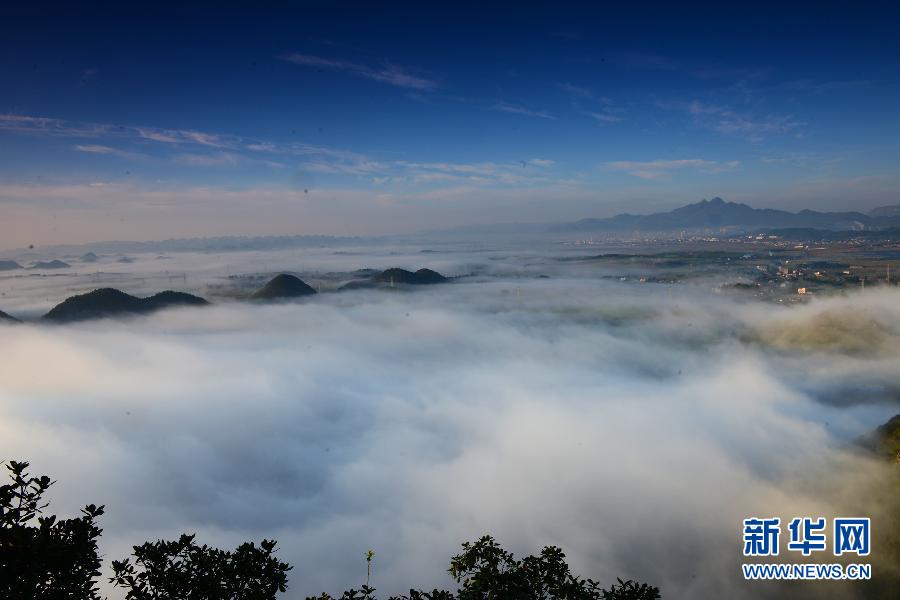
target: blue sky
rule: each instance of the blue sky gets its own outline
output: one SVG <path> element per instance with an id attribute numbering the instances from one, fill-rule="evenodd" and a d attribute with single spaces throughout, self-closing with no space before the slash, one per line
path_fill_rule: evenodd
<path id="1" fill-rule="evenodd" d="M 294 2 L 286 9 L 276 4 L 212 9 L 105 5 L 12 10 L 0 25 L 0 204 L 2 245 L 198 235 L 288 233 L 380 234 L 476 223 L 561 220 L 668 209 L 712 195 L 772 208 L 863 209 L 899 202 L 900 56 L 896 14 L 888 7 L 760 4 L 610 7 L 560 3 L 484 7 L 476 3 L 404 4 Z"/>

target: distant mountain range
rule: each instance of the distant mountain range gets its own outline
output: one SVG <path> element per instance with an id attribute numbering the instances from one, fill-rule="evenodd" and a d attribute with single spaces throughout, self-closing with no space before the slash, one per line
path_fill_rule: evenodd
<path id="1" fill-rule="evenodd" d="M 554 226 L 550 230 L 557 232 L 615 232 L 634 231 L 657 232 L 720 229 L 752 230 L 784 228 L 804 228 L 840 231 L 877 229 L 900 225 L 900 206 L 881 207 L 868 213 L 854 212 L 824 212 L 805 210 L 796 213 L 774 209 L 757 209 L 741 203 L 728 202 L 716 197 L 669 211 L 644 215 L 622 214 L 607 218 L 590 218 Z"/>
<path id="2" fill-rule="evenodd" d="M 900 204 L 892 205 L 875 208 L 867 213 L 870 217 L 900 217 Z"/>
<path id="3" fill-rule="evenodd" d="M 897 237 L 891 228 L 900 228 L 900 204 L 878 207 L 866 213 L 854 211 L 828 212 L 805 210 L 796 213 L 777 209 L 760 209 L 715 197 L 669 211 L 642 215 L 625 213 L 606 218 L 587 218 L 573 222 L 551 223 L 498 223 L 454 227 L 411 234 L 370 237 L 340 237 L 307 235 L 285 236 L 231 236 L 207 238 L 192 238 L 145 242 L 118 241 L 71 245 L 56 245 L 16 252 L 20 259 L 33 260 L 39 256 L 72 255 L 83 263 L 96 262 L 99 258 L 95 252 L 109 254 L 126 253 L 144 253 L 273 250 L 291 248 L 319 248 L 351 245 L 419 244 L 432 241 L 475 240 L 502 237 L 526 239 L 595 233 L 626 234 L 638 232 L 655 233 L 722 231 L 750 232 L 790 229 L 799 234 L 803 230 L 842 232 L 862 232 L 883 231 Z M 57 260 L 33 265 L 28 268 L 67 268 L 68 264 Z M 0 260 L 0 271 L 22 269 L 21 264 L 12 260 Z M 120 258 L 121 263 L 129 259 Z"/>

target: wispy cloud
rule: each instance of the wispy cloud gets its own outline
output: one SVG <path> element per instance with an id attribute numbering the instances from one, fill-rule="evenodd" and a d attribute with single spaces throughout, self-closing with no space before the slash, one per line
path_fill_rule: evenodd
<path id="1" fill-rule="evenodd" d="M 795 80 L 784 83 L 781 87 L 789 90 L 798 91 L 806 91 L 818 94 L 839 90 L 854 89 L 869 86 L 876 82 L 874 80 L 866 79 L 842 80 L 818 81 L 807 79 Z"/>
<path id="2" fill-rule="evenodd" d="M 606 112 L 588 112 L 587 115 L 597 121 L 601 123 L 614 123 L 622 121 L 621 117 Z"/>
<path id="3" fill-rule="evenodd" d="M 87 123 L 75 123 L 67 121 L 61 119 L 12 114 L 0 114 L 0 131 L 29 134 L 36 133 L 69 137 L 78 137 L 89 138 L 112 134 L 115 128 L 111 125 Z"/>
<path id="4" fill-rule="evenodd" d="M 166 129 L 127 125 L 75 122 L 62 119 L 10 114 L 0 114 L 0 132 L 5 132 L 79 138 L 135 138 L 164 143 L 179 144 L 194 144 L 218 148 L 236 148 L 243 145 L 242 139 L 235 136 L 224 136 L 192 130 Z"/>
<path id="5" fill-rule="evenodd" d="M 262 164 L 274 168 L 285 168 L 283 160 L 292 157 L 303 161 L 302 165 L 321 172 L 369 175 L 374 169 L 375 162 L 359 153 L 298 142 L 282 143 L 207 132 L 138 126 L 72 122 L 60 119 L 15 115 L 0 115 L 0 133 L 5 132 L 41 136 L 45 135 L 136 144 L 145 149 L 148 143 L 158 144 L 160 148 L 178 152 L 168 157 L 176 164 L 201 167 L 222 166 L 233 166 L 241 164 Z M 107 144 L 91 143 L 72 146 L 75 151 L 133 159 L 149 159 L 150 155 L 140 152 L 122 149 Z"/>
<path id="6" fill-rule="evenodd" d="M 553 160 L 541 158 L 533 158 L 512 163 L 483 162 L 479 163 L 454 163 L 438 162 L 420 163 L 401 161 L 393 163 L 408 173 L 408 177 L 414 182 L 421 183 L 452 182 L 476 185 L 532 185 L 538 183 L 558 182 L 546 171 L 556 164 Z M 527 167 L 534 167 L 541 171 L 526 172 Z"/>
<path id="7" fill-rule="evenodd" d="M 94 81 L 98 74 L 98 70 L 95 66 L 91 68 L 83 69 L 81 72 L 81 76 L 80 81 L 81 85 L 87 85 Z"/>
<path id="8" fill-rule="evenodd" d="M 256 152 L 275 152 L 277 148 L 274 144 L 267 142 L 261 142 L 257 143 L 250 143 L 245 147 L 249 150 Z"/>
<path id="9" fill-rule="evenodd" d="M 754 79 L 765 75 L 769 69 L 759 68 L 750 68 L 730 66 L 708 61 L 686 60 L 657 54 L 635 53 L 629 53 L 615 57 L 613 64 L 629 69 L 653 70 L 681 74 L 700 79 Z"/>
<path id="10" fill-rule="evenodd" d="M 533 110 L 520 105 L 517 105 L 501 102 L 494 105 L 491 109 L 503 112 L 525 116 L 545 119 L 556 120 L 557 117 L 545 111 L 539 110 Z"/>
<path id="11" fill-rule="evenodd" d="M 768 165 L 785 166 L 814 171 L 828 171 L 833 169 L 837 165 L 844 161 L 845 157 L 837 155 L 829 155 L 811 152 L 788 152 L 783 154 L 762 156 L 759 160 L 761 164 Z"/>
<path id="12" fill-rule="evenodd" d="M 76 151 L 85 153 L 107 155 L 114 156 L 126 159 L 140 159 L 147 158 L 146 154 L 128 151 L 108 146 L 97 144 L 88 144 L 80 145 L 80 144 L 73 147 Z"/>
<path id="13" fill-rule="evenodd" d="M 623 110 L 610 98 L 597 95 L 587 88 L 566 82 L 558 85 L 559 89 L 569 97 L 575 111 L 591 118 L 598 123 L 603 124 L 617 123 L 623 120 L 622 116 Z"/>
<path id="14" fill-rule="evenodd" d="M 298 53 L 290 53 L 280 57 L 281 59 L 294 64 L 326 70 L 337 71 L 399 87 L 423 91 L 434 89 L 438 87 L 438 83 L 431 79 L 411 73 L 408 69 L 392 64 L 376 67 L 355 62 L 337 59 L 333 59 Z"/>
<path id="15" fill-rule="evenodd" d="M 337 174 L 366 177 L 370 177 L 376 174 L 382 173 L 389 167 L 380 162 L 364 158 L 357 159 L 353 158 L 334 160 L 332 156 L 332 159 L 319 158 L 305 162 L 300 165 L 302 169 L 314 172 L 330 174 Z"/>
<path id="16" fill-rule="evenodd" d="M 567 82 L 558 84 L 558 87 L 566 94 L 576 99 L 591 99 L 594 95 L 589 89 Z"/>
<path id="17" fill-rule="evenodd" d="M 740 165 L 739 161 L 720 162 L 701 159 L 677 159 L 673 160 L 635 161 L 614 161 L 606 163 L 607 168 L 617 171 L 624 171 L 631 175 L 642 179 L 653 180 L 668 179 L 673 171 L 687 169 L 706 174 L 714 174 L 734 169 Z"/>
<path id="18" fill-rule="evenodd" d="M 759 116 L 744 112 L 740 112 L 725 106 L 709 104 L 694 101 L 685 106 L 686 110 L 696 123 L 721 133 L 742 135 L 753 141 L 760 141 L 771 135 L 782 135 L 796 132 L 806 124 L 798 121 L 791 115 L 767 115 Z"/>
<path id="19" fill-rule="evenodd" d="M 551 169 L 556 163 L 551 159 L 538 157 L 505 163 L 485 162 L 475 163 L 421 162 L 401 160 L 379 160 L 361 153 L 300 142 L 283 143 L 208 132 L 125 125 L 80 123 L 48 118 L 0 115 L 0 131 L 34 135 L 51 135 L 85 139 L 91 142 L 73 145 L 72 149 L 78 152 L 129 159 L 159 160 L 183 167 L 206 168 L 240 167 L 262 165 L 279 169 L 293 167 L 300 173 L 313 173 L 361 178 L 383 185 L 389 183 L 401 185 L 417 184 L 430 185 L 446 181 L 480 186 L 501 185 L 529 185 L 561 181 L 552 177 Z M 154 153 L 145 153 L 118 147 L 129 143 L 137 149 L 156 148 Z"/>
<path id="20" fill-rule="evenodd" d="M 238 154 L 224 152 L 222 153 L 209 154 L 187 153 L 178 154 L 174 158 L 175 162 L 185 166 L 208 167 L 238 166 L 242 159 Z"/>
<path id="21" fill-rule="evenodd" d="M 221 136 L 192 130 L 158 130 L 141 128 L 137 128 L 138 136 L 158 142 L 182 144 L 185 143 L 190 143 L 217 148 L 224 148 L 235 147 L 237 138 L 231 140 L 227 140 Z"/>
<path id="22" fill-rule="evenodd" d="M 549 159 L 545 159 L 536 158 L 525 162 L 527 163 L 525 164 L 544 168 L 547 167 L 551 167 L 555 165 L 555 161 Z"/>

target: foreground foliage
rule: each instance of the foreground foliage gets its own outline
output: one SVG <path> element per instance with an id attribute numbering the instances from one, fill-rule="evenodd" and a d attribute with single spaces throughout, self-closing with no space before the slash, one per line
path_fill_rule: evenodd
<path id="1" fill-rule="evenodd" d="M 276 542 L 263 540 L 258 548 L 252 543 L 244 543 L 233 552 L 197 545 L 193 535 L 182 535 L 178 541 L 159 541 L 134 547 L 134 563 L 129 558 L 112 562 L 113 576 L 110 582 L 127 590 L 126 600 L 178 600 L 182 598 L 244 600 L 260 600 L 272 598 L 287 589 L 287 571 L 292 568 L 286 563 L 278 561 L 273 554 Z"/>
<path id="2" fill-rule="evenodd" d="M 0 598 L 11 600 L 37 600 L 61 598 L 96 600 L 100 598 L 95 583 L 101 564 L 96 544 L 102 532 L 94 521 L 103 514 L 103 506 L 89 505 L 83 508 L 81 517 L 72 519 L 59 519 L 55 516 L 41 516 L 42 511 L 47 505 L 43 500 L 43 495 L 53 483 L 47 476 L 31 477 L 27 472 L 29 463 L 12 461 L 6 466 L 12 483 L 0 486 Z"/>
<path id="3" fill-rule="evenodd" d="M 96 543 L 102 532 L 95 522 L 105 508 L 87 505 L 79 518 L 64 520 L 41 514 L 48 505 L 42 497 L 53 483 L 48 476 L 33 477 L 28 474 L 29 463 L 10 461 L 7 468 L 12 483 L 0 486 L 0 598 L 7 600 L 101 600 L 97 585 L 101 564 Z M 287 588 L 287 571 L 292 567 L 274 558 L 275 541 L 263 540 L 259 547 L 247 542 L 231 552 L 195 544 L 193 535 L 184 535 L 177 541 L 159 541 L 134 547 L 134 557 L 112 562 L 114 576 L 109 581 L 127 590 L 126 599 L 132 600 L 272 600 Z"/>
<path id="4" fill-rule="evenodd" d="M 87 505 L 79 518 L 65 520 L 43 515 L 43 496 L 53 483 L 47 476 L 31 477 L 26 462 L 11 461 L 6 467 L 12 483 L 0 487 L 0 597 L 4 600 L 101 600 L 97 586 L 101 564 L 96 543 L 102 532 L 95 522 L 104 512 L 104 506 Z M 183 535 L 176 541 L 147 542 L 133 548 L 133 556 L 113 562 L 110 583 L 125 590 L 126 600 L 272 600 L 287 589 L 289 565 L 274 556 L 276 541 L 264 540 L 257 546 L 249 541 L 231 552 L 197 544 L 194 535 Z M 501 547 L 490 535 L 463 545 L 461 553 L 451 558 L 449 572 L 460 586 L 456 592 L 411 590 L 390 600 L 655 600 L 660 598 L 659 589 L 645 584 L 622 580 L 605 590 L 597 582 L 573 575 L 560 548 L 547 546 L 537 555 L 519 560 Z M 343 592 L 339 600 L 374 600 L 375 589 L 369 586 L 368 576 L 365 586 Z M 374 553 L 370 549 L 366 556 L 368 575 Z M 338 600 L 323 594 L 306 600 Z"/>
<path id="5" fill-rule="evenodd" d="M 561 550 L 553 546 L 545 547 L 538 556 L 532 555 L 518 561 L 512 553 L 505 550 L 490 536 L 485 536 L 473 543 L 463 543 L 463 552 L 451 558 L 449 573 L 461 586 L 455 594 L 445 590 L 410 590 L 408 595 L 393 597 L 389 600 L 655 600 L 660 598 L 659 589 L 645 584 L 620 580 L 608 589 L 604 589 L 595 581 L 578 577 L 572 574 Z M 374 600 L 374 589 L 366 585 L 359 590 L 346 590 L 339 600 Z M 308 598 L 306 600 L 338 600 L 327 594 Z"/>

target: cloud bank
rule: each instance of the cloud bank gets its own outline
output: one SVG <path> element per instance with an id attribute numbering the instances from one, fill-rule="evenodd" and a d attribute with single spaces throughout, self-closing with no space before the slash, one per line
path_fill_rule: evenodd
<path id="1" fill-rule="evenodd" d="M 281 57 L 282 60 L 298 65 L 345 73 L 398 87 L 421 91 L 428 91 L 438 87 L 438 83 L 431 79 L 413 74 L 406 69 L 397 65 L 391 64 L 375 67 L 354 62 L 299 53 L 290 53 Z"/>
<path id="2" fill-rule="evenodd" d="M 888 327 L 875 354 L 861 356 L 836 345 L 816 350 L 762 334 L 772 327 L 822 325 L 821 316 L 862 309 L 882 323 L 898 322 L 897 292 L 873 292 L 792 309 L 751 304 L 710 294 L 706 286 L 636 286 L 600 279 L 590 267 L 552 268 L 553 260 L 539 262 L 552 279 L 523 278 L 522 264 L 493 257 L 479 277 L 412 293 L 366 291 L 322 295 L 305 303 L 261 306 L 226 302 L 204 310 L 176 310 L 125 322 L 94 322 L 62 327 L 0 326 L 0 458 L 30 458 L 34 471 L 54 476 L 53 507 L 69 513 L 88 501 L 107 504 L 102 550 L 107 558 L 122 558 L 134 543 L 196 530 L 204 541 L 225 546 L 265 536 L 278 538 L 283 558 L 294 564 L 289 599 L 360 583 L 365 576 L 364 551 L 375 548 L 374 584 L 383 593 L 401 592 L 404 586 L 446 585 L 446 561 L 462 541 L 490 532 L 516 553 L 536 551 L 542 544 L 558 544 L 566 551 L 575 571 L 610 583 L 617 576 L 647 580 L 662 587 L 665 596 L 753 598 L 780 593 L 776 587 L 739 582 L 740 519 L 754 514 L 834 514 L 860 501 L 848 490 L 879 475 L 878 466 L 851 450 L 848 442 L 898 410 L 900 335 Z M 832 390 L 856 391 L 835 403 Z"/>

